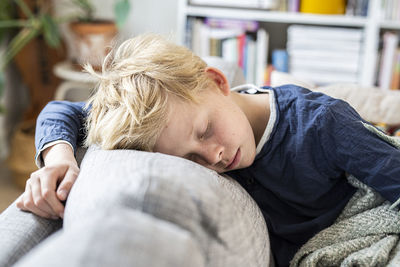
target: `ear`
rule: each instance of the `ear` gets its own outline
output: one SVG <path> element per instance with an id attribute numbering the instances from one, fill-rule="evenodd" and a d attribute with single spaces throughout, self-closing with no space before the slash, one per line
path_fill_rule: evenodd
<path id="1" fill-rule="evenodd" d="M 230 87 L 227 78 L 219 69 L 212 67 L 206 67 L 205 72 L 208 77 L 212 80 L 214 81 L 217 86 L 221 91 L 226 96 L 230 94 Z"/>

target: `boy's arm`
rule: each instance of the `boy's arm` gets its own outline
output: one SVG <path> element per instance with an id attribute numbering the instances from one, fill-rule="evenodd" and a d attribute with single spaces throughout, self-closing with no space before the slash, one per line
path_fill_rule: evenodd
<path id="1" fill-rule="evenodd" d="M 84 125 L 84 121 L 87 115 L 86 111 L 84 108 L 86 102 L 53 101 L 48 103 L 38 116 L 36 127 L 35 137 L 36 155 L 35 159 L 38 167 L 42 167 L 43 163 L 42 152 L 47 148 L 58 143 L 65 143 L 71 146 L 73 152 L 75 152 L 77 147 L 81 144 L 85 136 Z"/>
<path id="2" fill-rule="evenodd" d="M 326 116 L 325 130 L 321 130 L 321 145 L 324 149 L 327 156 L 333 165 L 353 175 L 362 182 L 379 192 L 383 197 L 393 203 L 397 201 L 400 197 L 400 149 L 396 147 L 380 137 L 377 133 L 370 130 L 365 126 L 366 122 L 364 122 L 354 110 L 347 104 L 342 104 L 330 110 Z"/>
<path id="3" fill-rule="evenodd" d="M 17 201 L 17 206 L 23 210 L 30 211 L 40 216 L 55 219 L 59 217 L 63 217 L 64 207 L 61 201 L 65 201 L 69 192 L 79 173 L 79 169 L 74 154 L 75 149 L 84 138 L 84 121 L 86 114 L 84 108 L 85 102 L 75 103 L 64 101 L 55 101 L 49 103 L 42 111 L 39 116 L 37 122 L 35 141 L 37 151 L 36 156 L 36 160 L 37 164 L 40 169 L 32 173 L 26 184 L 25 192 Z"/>

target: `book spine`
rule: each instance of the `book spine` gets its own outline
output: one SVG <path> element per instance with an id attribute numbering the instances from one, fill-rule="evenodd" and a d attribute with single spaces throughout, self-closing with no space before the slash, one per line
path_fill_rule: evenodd
<path id="1" fill-rule="evenodd" d="M 243 35 L 238 36 L 238 63 L 241 68 L 244 69 L 245 55 L 246 36 L 245 34 L 241 34 Z"/>
<path id="2" fill-rule="evenodd" d="M 231 28 L 240 29 L 243 31 L 256 32 L 259 27 L 259 23 L 256 21 L 247 20 L 249 21 L 241 20 L 225 19 L 211 18 L 207 18 L 209 17 L 205 18 L 204 23 L 210 27 L 219 28 Z"/>
<path id="3" fill-rule="evenodd" d="M 390 32 L 385 32 L 383 38 L 383 46 L 380 67 L 378 85 L 381 89 L 386 90 L 390 89 L 390 83 L 392 78 L 394 63 L 395 54 L 398 43 L 398 38 L 397 34 Z"/>
<path id="4" fill-rule="evenodd" d="M 392 76 L 391 84 L 390 88 L 394 90 L 400 88 L 400 49 L 397 49 L 396 52 L 394 67 L 393 73 Z"/>
<path id="5" fill-rule="evenodd" d="M 268 59 L 269 34 L 265 31 L 266 30 L 261 28 L 257 31 L 256 48 L 256 54 L 255 79 L 255 83 L 258 87 L 259 86 L 265 85 L 266 80 L 265 77 L 265 72 L 267 67 Z"/>
<path id="6" fill-rule="evenodd" d="M 275 49 L 272 53 L 272 64 L 277 71 L 284 72 L 288 72 L 288 55 L 286 51 L 286 50 L 279 49 Z"/>

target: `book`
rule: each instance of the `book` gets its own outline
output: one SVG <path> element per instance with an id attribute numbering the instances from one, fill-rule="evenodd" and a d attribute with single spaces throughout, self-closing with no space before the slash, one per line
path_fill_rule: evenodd
<path id="1" fill-rule="evenodd" d="M 361 41 L 363 37 L 363 30 L 359 29 L 355 29 L 336 27 L 315 26 L 297 25 L 292 25 L 288 27 L 287 33 L 289 38 L 289 36 L 296 39 L 299 38 L 305 39 L 310 38 L 314 39 L 331 40 L 346 40 Z"/>
<path id="2" fill-rule="evenodd" d="M 359 62 L 354 60 L 346 60 L 338 59 L 324 60 L 321 58 L 302 58 L 291 56 L 289 66 L 290 69 L 301 68 L 320 70 L 331 71 L 343 71 L 351 73 L 357 73 L 359 70 Z"/>
<path id="3" fill-rule="evenodd" d="M 383 45 L 380 65 L 379 72 L 378 81 L 378 85 L 381 89 L 386 90 L 390 89 L 390 86 L 392 78 L 394 63 L 396 50 L 398 45 L 399 38 L 397 34 L 392 32 L 385 32 L 383 35 Z"/>
<path id="4" fill-rule="evenodd" d="M 247 20 L 222 19 L 216 18 L 210 18 L 208 17 L 204 19 L 204 24 L 208 25 L 210 27 L 215 28 L 234 29 L 243 31 L 254 32 L 259 28 L 259 24 L 257 21 Z"/>
<path id="5" fill-rule="evenodd" d="M 293 36 L 289 36 L 287 43 L 287 50 L 296 49 L 300 49 L 304 48 L 308 50 L 314 49 L 317 50 L 322 50 L 329 51 L 329 50 L 346 52 L 347 51 L 353 53 L 359 53 L 362 48 L 362 43 L 359 41 L 349 41 L 337 39 L 338 40 L 324 40 L 308 38 L 308 39 L 301 38 L 297 39 Z"/>
<path id="6" fill-rule="evenodd" d="M 288 72 L 288 55 L 286 51 L 287 50 L 280 49 L 276 49 L 272 51 L 272 64 L 277 71 L 284 72 Z"/>
<path id="7" fill-rule="evenodd" d="M 265 71 L 267 67 L 268 61 L 269 35 L 265 29 L 261 28 L 257 31 L 256 53 L 255 60 L 256 61 L 255 66 L 255 80 L 254 84 L 258 86 L 261 86 L 266 84 L 265 75 Z"/>
<path id="8" fill-rule="evenodd" d="M 287 52 L 289 56 L 289 71 L 292 75 L 309 80 L 319 85 L 334 82 L 358 82 L 361 65 L 361 60 L 363 33 L 362 29 L 352 29 L 337 27 L 307 26 L 298 25 L 293 25 L 288 28 L 287 47 Z"/>
<path id="9" fill-rule="evenodd" d="M 283 2 L 287 2 L 287 11 L 290 12 L 299 12 L 300 6 L 300 0 L 288 0 Z"/>
<path id="10" fill-rule="evenodd" d="M 238 46 L 236 37 L 232 37 L 227 39 L 222 42 L 222 58 L 229 62 L 238 62 L 238 58 L 237 49 Z"/>
<path id="11" fill-rule="evenodd" d="M 396 90 L 394 89 L 400 89 L 400 50 L 398 47 L 395 54 L 395 59 L 392 76 L 390 89 Z"/>
<path id="12" fill-rule="evenodd" d="M 290 56 L 290 59 L 295 58 L 306 60 L 315 59 L 319 59 L 320 61 L 324 61 L 339 60 L 347 62 L 359 62 L 361 59 L 361 53 L 354 53 L 350 51 L 346 51 L 346 52 L 338 50 L 326 50 L 320 47 L 321 48 L 315 49 L 299 48 L 287 49 Z"/>
<path id="13" fill-rule="evenodd" d="M 331 72 L 312 70 L 312 71 L 304 69 L 299 69 L 301 70 L 291 70 L 290 74 L 296 77 L 308 80 L 320 85 L 323 85 L 333 83 L 341 83 L 339 82 L 348 83 L 357 83 L 358 81 L 358 74 L 354 74 L 343 72 Z"/>
<path id="14" fill-rule="evenodd" d="M 246 8 L 267 9 L 277 9 L 279 6 L 279 0 L 190 0 L 190 4 L 195 5 L 217 6 L 226 7 L 239 7 Z"/>
<path id="15" fill-rule="evenodd" d="M 245 64 L 244 73 L 246 80 L 252 83 L 255 83 L 256 71 L 256 40 L 248 36 L 247 37 L 246 43 Z"/>
<path id="16" fill-rule="evenodd" d="M 227 20 L 210 18 L 203 19 L 196 19 L 190 23 L 193 28 L 187 29 L 190 33 L 192 40 L 186 42 L 191 43 L 193 52 L 202 57 L 213 56 L 221 57 L 227 61 L 234 62 L 241 67 L 248 83 L 263 85 L 265 84 L 264 73 L 267 66 L 268 58 L 268 34 L 264 29 L 258 28 L 259 24 L 249 21 Z"/>

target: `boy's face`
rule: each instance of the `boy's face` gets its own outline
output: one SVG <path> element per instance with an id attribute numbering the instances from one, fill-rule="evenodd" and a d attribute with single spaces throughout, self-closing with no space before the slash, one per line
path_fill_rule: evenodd
<path id="1" fill-rule="evenodd" d="M 170 97 L 168 120 L 157 141 L 154 147 L 154 151 L 185 158 L 191 160 L 220 173 L 236 169 L 244 168 L 249 166 L 253 163 L 256 152 L 256 146 L 253 131 L 247 118 L 243 112 L 231 97 L 228 84 L 222 84 L 217 82 L 217 87 L 204 90 L 199 94 L 199 103 L 197 104 L 181 100 L 176 97 Z"/>

